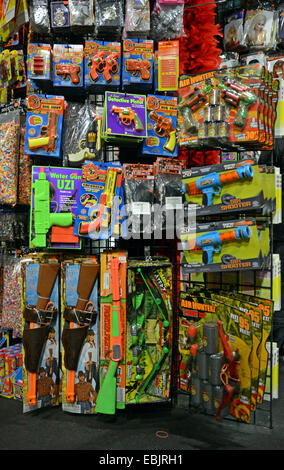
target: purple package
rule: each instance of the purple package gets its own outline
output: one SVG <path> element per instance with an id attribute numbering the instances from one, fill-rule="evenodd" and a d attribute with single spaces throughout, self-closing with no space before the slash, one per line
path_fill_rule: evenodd
<path id="1" fill-rule="evenodd" d="M 105 95 L 106 117 L 106 125 L 105 132 L 109 137 L 119 135 L 127 137 L 131 136 L 138 138 L 143 138 L 147 137 L 146 105 L 146 96 L 144 95 L 131 94 L 111 92 L 106 92 Z"/>
<path id="2" fill-rule="evenodd" d="M 82 170 L 77 168 L 61 167 L 48 167 L 32 166 L 32 173 L 31 200 L 30 233 L 30 247 L 39 247 L 53 249 L 81 249 L 81 241 L 79 237 L 74 235 L 74 223 L 78 202 L 81 183 Z M 47 180 L 49 184 L 49 215 L 45 199 L 45 193 L 43 188 L 38 186 L 39 176 L 41 172 L 40 183 L 44 185 Z M 37 212 L 34 211 L 35 203 L 35 199 L 37 195 L 38 190 L 41 196 L 37 203 Z M 38 218 L 37 226 L 40 225 L 39 232 L 35 229 L 35 222 L 37 216 Z M 57 214 L 56 221 L 52 224 L 52 215 Z M 50 228 L 46 222 L 46 230 L 41 229 L 47 219 Z M 42 242 L 42 231 L 45 238 L 45 243 Z M 40 240 L 41 245 L 35 244 Z M 71 224 L 67 223 L 70 218 Z M 72 216 L 68 216 L 71 212 Z M 41 176 L 44 172 L 44 177 Z"/>
<path id="3" fill-rule="evenodd" d="M 52 27 L 55 28 L 69 27 L 70 26 L 69 17 L 69 12 L 68 3 L 64 2 L 65 1 L 62 1 L 58 2 L 51 2 L 51 19 Z"/>

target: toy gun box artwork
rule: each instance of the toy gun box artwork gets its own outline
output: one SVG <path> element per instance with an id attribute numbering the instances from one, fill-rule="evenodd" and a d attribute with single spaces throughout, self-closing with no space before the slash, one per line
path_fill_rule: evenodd
<path id="1" fill-rule="evenodd" d="M 22 292 L 22 324 L 23 346 L 23 409 L 24 413 L 48 406 L 57 406 L 60 402 L 60 366 L 59 362 L 60 352 L 59 303 L 60 275 L 60 263 L 55 256 L 49 257 L 45 254 L 33 254 L 22 259 L 21 264 Z"/>
<path id="2" fill-rule="evenodd" d="M 127 366 L 126 389 L 126 404 L 139 404 L 159 402 L 164 402 L 170 400 L 171 367 L 172 351 L 172 266 L 167 258 L 156 258 L 150 261 L 146 261 L 133 259 L 129 260 L 128 273 L 128 303 L 126 323 L 126 354 Z"/>
<path id="3" fill-rule="evenodd" d="M 29 94 L 27 100 L 27 112 L 25 138 L 24 153 L 28 155 L 37 156 L 44 156 L 60 158 L 61 142 L 64 106 L 64 97 L 51 95 Z"/>
<path id="4" fill-rule="evenodd" d="M 121 65 L 121 43 L 115 42 L 107 42 L 86 40 L 84 50 L 85 58 L 85 87 L 89 88 L 91 87 L 95 90 L 99 90 L 103 91 L 107 87 L 111 89 L 118 89 L 120 85 Z"/>
<path id="5" fill-rule="evenodd" d="M 153 81 L 153 65 L 154 43 L 152 40 L 140 39 L 123 39 L 123 52 L 122 75 L 122 90 L 135 90 L 140 88 L 146 91 L 151 90 Z"/>
<path id="6" fill-rule="evenodd" d="M 85 257 L 66 258 L 61 264 L 61 322 L 62 326 L 61 331 L 62 359 L 62 409 L 68 412 L 82 414 L 93 414 L 99 389 L 99 335 L 100 323 L 98 307 L 98 288 L 100 267 L 95 256 Z"/>
<path id="7" fill-rule="evenodd" d="M 141 140 L 147 136 L 146 98 L 144 95 L 139 95 L 120 93 L 106 92 L 105 97 L 105 104 L 103 124 L 103 132 L 102 136 L 105 141 L 109 141 L 115 139 L 120 141 L 131 140 L 129 139 Z"/>
<path id="8" fill-rule="evenodd" d="M 81 249 L 81 243 L 79 237 L 73 234 L 74 226 L 74 220 L 78 204 L 82 170 L 81 169 L 54 167 L 46 167 L 32 166 L 32 173 L 31 205 L 30 210 L 30 248 Z"/>
<path id="9" fill-rule="evenodd" d="M 177 124 L 177 98 L 175 97 L 152 95 L 147 95 L 147 127 L 148 137 L 143 142 L 143 146 L 142 153 L 170 157 L 176 157 L 178 152 L 176 132 Z"/>
<path id="10" fill-rule="evenodd" d="M 106 163 L 94 162 L 86 160 L 82 168 L 82 178 L 79 195 L 79 199 L 74 228 L 74 235 L 96 239 L 107 239 L 111 236 L 120 235 L 124 235 L 124 219 L 122 211 L 124 201 L 122 183 L 122 169 L 120 165 L 115 163 Z"/>
<path id="11" fill-rule="evenodd" d="M 84 83 L 83 71 L 84 63 L 84 52 L 83 45 L 74 45 L 58 44 L 54 44 L 53 49 L 53 85 L 61 87 L 82 87 Z"/>
<path id="12" fill-rule="evenodd" d="M 182 268 L 185 272 L 205 272 L 226 271 L 256 269 L 262 269 L 266 266 L 269 253 L 269 236 L 262 236 L 254 219 L 245 219 L 247 220 L 203 223 L 197 225 L 195 229 L 189 230 L 181 235 L 181 240 L 183 252 Z"/>
<path id="13" fill-rule="evenodd" d="M 196 204 L 196 215 L 201 216 L 224 213 L 239 212 L 253 210 L 262 209 L 264 203 L 263 184 L 262 178 L 258 166 L 254 160 L 243 160 L 238 162 L 225 163 L 187 170 L 183 170 L 182 186 L 186 204 Z"/>

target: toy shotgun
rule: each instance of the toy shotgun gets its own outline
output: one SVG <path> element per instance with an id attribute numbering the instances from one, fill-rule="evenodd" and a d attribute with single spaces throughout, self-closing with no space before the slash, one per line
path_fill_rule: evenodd
<path id="1" fill-rule="evenodd" d="M 57 76 L 63 76 L 64 81 L 65 80 L 69 77 L 72 84 L 77 85 L 79 84 L 80 80 L 79 73 L 80 75 L 80 66 L 76 64 L 70 64 L 72 63 L 67 64 L 59 63 L 61 64 L 56 64 L 55 71 Z"/>
<path id="2" fill-rule="evenodd" d="M 31 150 L 37 150 L 41 148 L 47 153 L 55 151 L 58 137 L 57 132 L 58 119 L 59 115 L 55 111 L 50 111 L 48 115 L 48 120 L 47 125 L 41 126 L 39 137 L 28 138 L 28 148 Z"/>
<path id="3" fill-rule="evenodd" d="M 75 399 L 75 375 L 82 346 L 87 334 L 90 325 L 96 323 L 97 313 L 93 310 L 93 306 L 91 302 L 92 310 L 89 310 L 90 303 L 89 298 L 98 275 L 100 267 L 97 263 L 85 262 L 80 265 L 79 277 L 77 287 L 78 299 L 75 307 L 66 307 L 63 313 L 64 319 L 69 322 L 69 327 L 64 326 L 62 334 L 62 342 L 64 349 L 64 364 L 68 372 L 66 392 L 66 400 L 73 403 Z"/>
<path id="4" fill-rule="evenodd" d="M 237 108 L 237 114 L 234 121 L 234 124 L 241 129 L 244 129 L 247 119 L 248 108 L 258 100 L 255 94 L 250 92 L 248 87 L 239 83 L 228 80 L 223 84 L 218 84 L 219 89 L 221 89 L 223 93 L 223 97 L 226 102 Z"/>
<path id="5" fill-rule="evenodd" d="M 118 257 L 111 259 L 112 289 L 113 300 L 112 313 L 112 349 L 111 358 L 106 375 L 101 386 L 97 397 L 95 411 L 104 414 L 115 414 L 116 404 L 116 372 L 118 365 L 122 358 L 122 327 L 121 323 L 120 300 L 119 271 L 119 267 L 120 261 Z"/>
<path id="6" fill-rule="evenodd" d="M 126 62 L 126 70 L 127 72 L 131 72 L 133 76 L 135 76 L 139 74 L 141 79 L 145 81 L 150 80 L 151 75 L 150 71 L 151 67 L 151 63 L 147 60 L 133 59 L 127 59 Z"/>
<path id="7" fill-rule="evenodd" d="M 68 227 L 72 225 L 73 221 L 72 213 L 50 213 L 50 185 L 48 181 L 43 166 L 41 170 L 36 181 L 32 185 L 32 189 L 34 189 L 34 205 L 33 209 L 34 227 L 35 236 L 32 240 L 31 243 L 33 247 L 46 247 L 46 236 L 50 228 L 54 226 Z"/>
<path id="8" fill-rule="evenodd" d="M 151 111 L 149 114 L 149 118 L 156 123 L 155 124 L 154 130 L 156 134 L 160 137 L 162 137 L 166 136 L 167 140 L 164 146 L 164 149 L 168 150 L 169 152 L 173 152 L 175 148 L 176 142 L 176 130 L 173 126 L 172 120 L 161 115 L 160 115 L 155 111 Z"/>
<path id="9" fill-rule="evenodd" d="M 29 405 L 36 405 L 36 384 L 37 372 L 44 345 L 48 335 L 49 324 L 56 319 L 57 311 L 49 309 L 50 303 L 49 299 L 60 267 L 60 263 L 40 263 L 39 268 L 38 281 L 37 286 L 38 300 L 35 307 L 30 306 L 26 306 L 23 312 L 23 317 L 29 324 L 29 328 L 24 328 L 23 333 L 23 345 L 25 352 L 25 366 L 29 374 L 28 388 L 27 397 Z"/>
<path id="10" fill-rule="evenodd" d="M 235 182 L 251 179 L 253 178 L 253 168 L 249 163 L 248 165 L 242 165 L 232 171 L 223 174 L 219 174 L 215 172 L 206 175 L 199 178 L 195 181 L 191 183 L 183 184 L 182 187 L 184 192 L 190 195 L 195 195 L 203 193 L 202 205 L 209 207 L 213 204 L 213 196 L 220 194 L 222 186 L 225 184 L 229 184 Z"/>
<path id="11" fill-rule="evenodd" d="M 142 131 L 144 128 L 142 123 L 137 114 L 133 111 L 131 107 L 122 107 L 112 106 L 112 112 L 118 114 L 120 120 L 121 120 L 122 124 L 126 126 L 130 126 L 133 122 L 134 124 L 136 132 L 137 131 Z"/>
<path id="12" fill-rule="evenodd" d="M 213 256 L 214 252 L 220 252 L 222 244 L 227 242 L 248 240 L 251 236 L 251 231 L 249 226 L 245 225 L 236 228 L 230 231 L 225 232 L 221 233 L 216 231 L 209 232 L 202 235 L 196 237 L 194 245 L 190 250 L 203 250 L 203 264 L 211 264 L 213 260 Z"/>

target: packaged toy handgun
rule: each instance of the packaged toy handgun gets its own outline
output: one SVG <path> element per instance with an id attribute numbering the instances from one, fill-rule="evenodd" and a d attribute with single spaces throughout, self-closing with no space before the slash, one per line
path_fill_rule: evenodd
<path id="1" fill-rule="evenodd" d="M 54 157 L 59 158 L 61 155 L 61 142 L 64 106 L 64 97 L 61 96 L 34 94 L 29 94 L 27 98 L 27 110 L 26 123 L 25 142 L 24 153 L 29 155 Z"/>
<path id="2" fill-rule="evenodd" d="M 79 199 L 79 193 L 81 181 L 82 170 L 66 167 L 62 168 L 58 167 L 46 167 L 32 166 L 32 172 L 31 195 L 30 218 L 30 238 L 29 247 L 34 248 L 73 249 L 79 249 L 81 246 L 79 237 L 73 234 L 74 226 L 74 220 Z"/>
<path id="3" fill-rule="evenodd" d="M 141 39 L 124 39 L 123 41 L 122 76 L 122 90 L 131 91 L 135 91 L 140 89 L 146 92 L 151 90 L 153 82 L 153 62 L 154 44 L 153 40 Z"/>
<path id="4" fill-rule="evenodd" d="M 95 92 L 104 91 L 106 88 L 118 90 L 120 85 L 121 67 L 121 43 L 117 42 L 98 41 L 86 40 L 84 49 L 85 63 L 85 87 L 94 89 Z"/>
<path id="5" fill-rule="evenodd" d="M 53 49 L 53 85 L 57 87 L 82 87 L 84 84 L 84 50 L 83 45 L 77 44 L 73 45 L 67 44 L 54 44 Z"/>
<path id="6" fill-rule="evenodd" d="M 177 126 L 177 98 L 173 97 L 157 95 L 147 95 L 147 129 L 148 137 L 143 142 L 142 154 L 148 154 L 169 157 L 176 157 L 178 153 L 176 130 Z"/>

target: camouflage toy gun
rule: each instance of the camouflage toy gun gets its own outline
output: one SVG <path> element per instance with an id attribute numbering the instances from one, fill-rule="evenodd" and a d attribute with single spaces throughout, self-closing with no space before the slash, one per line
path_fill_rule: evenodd
<path id="1" fill-rule="evenodd" d="M 133 76 L 135 76 L 139 74 L 141 79 L 145 81 L 150 80 L 151 75 L 150 71 L 151 67 L 151 63 L 147 60 L 133 59 L 127 59 L 126 62 L 126 70 L 127 72 L 131 72 Z"/>
<path id="2" fill-rule="evenodd" d="M 208 207 L 212 205 L 214 195 L 220 194 L 222 185 L 239 181 L 253 178 L 253 170 L 252 165 L 248 164 L 246 165 L 242 165 L 235 169 L 235 170 L 220 174 L 213 172 L 207 175 L 202 176 L 195 181 L 190 183 L 185 184 L 184 183 L 182 187 L 184 192 L 190 195 L 195 195 L 203 193 L 203 197 L 202 204 Z M 224 203 L 227 201 L 221 201 Z"/>
<path id="3" fill-rule="evenodd" d="M 46 237 L 49 230 L 52 226 L 68 227 L 72 225 L 73 221 L 72 213 L 50 213 L 50 185 L 47 179 L 44 171 L 44 167 L 42 167 L 37 180 L 32 184 L 32 188 L 34 191 L 34 198 L 33 217 L 35 237 L 32 239 L 31 244 L 34 247 L 46 247 Z"/>
<path id="4" fill-rule="evenodd" d="M 184 121 L 184 128 L 186 132 L 193 131 L 197 130 L 197 127 L 191 114 L 196 111 L 206 103 L 207 103 L 209 94 L 212 90 L 210 83 L 203 88 L 199 84 L 192 89 L 184 96 L 182 98 L 179 103 L 179 108 L 183 117 Z"/>
<path id="5" fill-rule="evenodd" d="M 56 75 L 61 76 L 63 76 L 64 81 L 65 80 L 69 77 L 72 84 L 77 85 L 79 84 L 80 80 L 79 73 L 80 75 L 80 66 L 76 64 L 67 64 L 59 63 L 61 64 L 56 64 L 56 69 L 55 67 Z"/>
<path id="6" fill-rule="evenodd" d="M 227 103 L 237 108 L 237 114 L 234 120 L 234 123 L 238 128 L 243 129 L 246 124 L 248 111 L 249 107 L 257 101 L 257 98 L 255 94 L 250 92 L 248 87 L 237 82 L 228 80 L 223 83 L 219 83 L 217 87 L 222 90 L 223 98 Z"/>
<path id="7" fill-rule="evenodd" d="M 47 125 L 41 127 L 39 136 L 37 137 L 28 138 L 28 148 L 35 151 L 41 148 L 47 153 L 55 151 L 58 137 L 57 133 L 58 117 L 59 116 L 55 111 L 50 111 L 49 113 Z"/>
<path id="8" fill-rule="evenodd" d="M 133 111 L 131 107 L 121 107 L 113 106 L 112 108 L 112 112 L 118 114 L 119 118 L 123 125 L 128 126 L 130 126 L 133 122 L 136 131 L 143 131 L 144 129 L 143 125 L 137 114 Z"/>
<path id="9" fill-rule="evenodd" d="M 162 137 L 166 136 L 167 140 L 164 146 L 164 149 L 168 150 L 169 152 L 173 152 L 175 148 L 176 142 L 176 131 L 174 127 L 173 126 L 172 120 L 161 115 L 160 115 L 155 111 L 151 111 L 149 115 L 150 119 L 155 122 L 154 132 L 160 137 Z"/>

